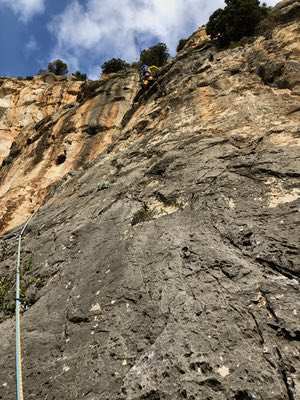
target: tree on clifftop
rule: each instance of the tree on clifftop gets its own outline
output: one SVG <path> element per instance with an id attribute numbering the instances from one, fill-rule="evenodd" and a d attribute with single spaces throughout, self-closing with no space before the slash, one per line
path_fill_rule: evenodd
<path id="1" fill-rule="evenodd" d="M 257 26 L 262 19 L 267 16 L 269 9 L 264 2 L 261 6 L 259 0 L 225 0 L 226 5 L 224 9 L 218 9 L 212 14 L 206 27 L 207 32 L 213 39 L 217 39 L 220 44 L 224 45 L 228 44 L 232 41 L 237 41 L 244 37 L 253 35 Z"/>
<path id="2" fill-rule="evenodd" d="M 154 65 L 158 67 L 160 67 L 164 65 L 167 61 L 169 57 L 169 54 L 167 46 L 165 43 L 158 43 L 158 44 L 147 49 L 143 50 L 140 56 L 140 60 L 141 64 L 145 64 L 149 66 Z"/>
<path id="3" fill-rule="evenodd" d="M 176 51 L 178 52 L 182 50 L 188 41 L 188 39 L 187 38 L 183 38 L 182 40 L 181 38 L 177 46 Z"/>
<path id="4" fill-rule="evenodd" d="M 78 80 L 82 81 L 86 81 L 87 79 L 87 74 L 83 73 L 79 72 L 81 71 L 77 71 L 72 75 Z"/>
<path id="5" fill-rule="evenodd" d="M 62 76 L 67 74 L 68 72 L 68 67 L 66 63 L 59 59 L 58 59 L 51 62 L 48 65 L 48 72 L 55 73 L 53 74 L 58 75 Z"/>
<path id="6" fill-rule="evenodd" d="M 129 66 L 129 64 L 125 61 L 119 58 L 112 58 L 104 63 L 102 66 L 102 72 L 106 74 L 119 72 L 128 68 Z"/>

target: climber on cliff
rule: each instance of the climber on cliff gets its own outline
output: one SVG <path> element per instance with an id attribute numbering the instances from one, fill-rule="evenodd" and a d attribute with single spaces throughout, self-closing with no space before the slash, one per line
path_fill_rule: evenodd
<path id="1" fill-rule="evenodd" d="M 148 65 L 144 64 L 143 64 L 140 69 L 140 73 L 142 78 L 148 71 L 148 67 L 149 69 Z"/>
<path id="2" fill-rule="evenodd" d="M 141 68 L 141 73 L 140 75 L 142 88 L 145 90 L 146 90 L 156 81 L 159 70 L 159 68 L 153 65 L 151 66 L 150 67 L 144 64 Z"/>
<path id="3" fill-rule="evenodd" d="M 149 70 L 149 68 L 146 64 L 142 65 L 140 74 L 140 78 L 142 89 L 145 90 L 150 86 L 153 80 L 153 78 Z"/>
<path id="4" fill-rule="evenodd" d="M 156 79 L 160 70 L 157 66 L 153 65 L 148 68 L 152 76 Z"/>
<path id="5" fill-rule="evenodd" d="M 153 88 L 153 90 L 156 90 L 156 88 L 161 88 L 157 81 L 158 75 L 158 74 L 160 70 L 156 65 L 149 66 L 145 64 L 141 66 L 140 71 L 140 78 L 141 88 L 137 94 L 133 102 L 137 102 L 141 97 L 146 92 L 150 91 L 150 88 Z"/>

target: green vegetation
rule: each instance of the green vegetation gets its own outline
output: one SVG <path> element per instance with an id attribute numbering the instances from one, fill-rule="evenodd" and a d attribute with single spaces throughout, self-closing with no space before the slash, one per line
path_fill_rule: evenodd
<path id="1" fill-rule="evenodd" d="M 8 292 L 10 287 L 10 283 L 8 279 L 4 277 L 1 277 L 0 280 L 0 304 L 3 304 L 3 302 Z"/>
<path id="2" fill-rule="evenodd" d="M 33 305 L 35 301 L 35 297 L 34 290 L 27 291 L 30 289 L 39 289 L 44 286 L 45 280 L 36 272 L 34 271 L 33 257 L 31 253 L 24 261 L 21 270 L 21 280 L 20 295 L 23 305 L 28 306 Z"/>
<path id="3" fill-rule="evenodd" d="M 68 72 L 68 67 L 66 63 L 59 59 L 58 59 L 51 62 L 48 65 L 48 72 L 54 73 L 56 75 L 63 76 L 67 74 Z"/>
<path id="4" fill-rule="evenodd" d="M 107 61 L 101 66 L 103 73 L 107 73 L 106 74 L 119 72 L 125 70 L 129 67 L 129 64 L 125 61 L 119 58 L 113 58 Z"/>
<path id="5" fill-rule="evenodd" d="M 30 253 L 24 260 L 21 267 L 20 297 L 22 303 L 24 307 L 29 306 L 35 303 L 36 299 L 36 291 L 42 288 L 45 284 L 45 278 L 41 277 L 37 272 L 34 272 L 33 256 Z M 3 317 L 9 317 L 13 315 L 15 310 L 15 295 L 14 291 L 15 287 L 14 282 L 14 276 L 2 276 L 0 279 L 0 315 L 0 322 Z"/>
<path id="6" fill-rule="evenodd" d="M 142 51 L 140 56 L 140 60 L 141 64 L 145 64 L 149 66 L 154 65 L 158 67 L 160 67 L 164 65 L 168 60 L 170 55 L 166 44 L 162 43 L 158 43 L 158 44 Z"/>
<path id="7" fill-rule="evenodd" d="M 233 41 L 237 41 L 244 37 L 253 35 L 258 25 L 269 13 L 269 8 L 264 3 L 261 5 L 259 0 L 225 0 L 226 5 L 224 9 L 218 9 L 212 14 L 206 28 L 207 32 L 211 37 L 213 39 L 217 39 L 220 45 L 226 45 Z"/>
<path id="8" fill-rule="evenodd" d="M 184 38 L 182 39 L 180 39 L 180 40 L 177 47 L 176 51 L 178 52 L 182 50 L 187 42 L 188 42 L 188 39 Z"/>
<path id="9" fill-rule="evenodd" d="M 1 277 L 0 280 L 0 312 L 2 312 L 7 315 L 12 315 L 14 312 L 15 307 L 15 303 L 13 298 L 10 294 L 13 285 L 12 284 L 11 280 L 7 277 Z"/>
<path id="10" fill-rule="evenodd" d="M 147 205 L 144 205 L 143 208 L 136 212 L 134 215 L 131 223 L 133 227 L 134 226 L 137 225 L 143 222 L 149 221 L 153 219 L 155 214 L 154 215 L 154 211 L 150 209 L 149 208 Z"/>
<path id="11" fill-rule="evenodd" d="M 110 188 L 111 186 L 110 182 L 106 181 L 102 181 L 104 182 L 99 183 L 97 187 L 97 191 L 100 191 L 105 190 Z"/>
<path id="12" fill-rule="evenodd" d="M 78 79 L 76 80 L 85 81 L 87 80 L 87 74 L 83 73 L 79 72 L 81 71 L 76 71 L 73 75 Z"/>
<path id="13" fill-rule="evenodd" d="M 30 254 L 29 258 L 24 261 L 23 270 L 23 274 L 29 273 L 32 272 L 33 266 L 33 256 L 31 255 Z"/>

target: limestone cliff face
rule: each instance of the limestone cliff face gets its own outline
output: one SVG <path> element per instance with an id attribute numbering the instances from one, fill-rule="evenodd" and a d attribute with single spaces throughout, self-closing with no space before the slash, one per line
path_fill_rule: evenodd
<path id="1" fill-rule="evenodd" d="M 2 203 L 7 207 L 18 199 L 23 206 L 13 205 L 15 212 L 1 211 L 6 219 L 4 230 L 17 225 L 39 204 L 44 204 L 31 223 L 23 242 L 23 293 L 27 306 L 23 313 L 25 389 L 27 399 L 68 400 L 80 399 L 95 400 L 300 400 L 299 246 L 300 42 L 299 1 L 288 0 L 277 6 L 277 24 L 272 31 L 241 46 L 221 51 L 205 40 L 187 47 L 161 71 L 157 87 L 135 100 L 139 79 L 134 71 L 78 88 L 74 101 L 66 95 L 66 103 L 14 134 L 15 144 L 1 170 Z M 0 241 L 0 400 L 15 399 L 14 378 L 13 289 L 17 229 L 5 234 Z M 32 206 L 25 207 L 28 193 L 33 187 L 40 199 L 33 195 Z M 66 92 L 67 81 L 59 81 Z M 14 175 L 19 183 L 12 184 Z"/>
<path id="2" fill-rule="evenodd" d="M 124 76 L 116 75 L 107 81 L 92 82 L 84 83 L 69 79 L 59 78 L 51 74 L 41 77 L 37 77 L 32 81 L 20 81 L 13 79 L 5 79 L 0 82 L 0 105 L 1 109 L 0 120 L 0 161 L 2 165 L 0 173 L 0 234 L 22 223 L 38 206 L 42 204 L 49 191 L 50 187 L 57 182 L 70 171 L 77 169 L 87 162 L 96 158 L 111 142 L 113 136 L 118 128 L 123 117 L 130 107 L 138 86 L 138 78 L 136 73 L 129 73 Z"/>
<path id="3" fill-rule="evenodd" d="M 49 75 L 42 77 L 36 77 L 31 80 L 23 80 L 0 78 L 0 135 L 0 163 L 8 155 L 13 141 L 17 138 L 24 128 L 30 130 L 39 122 L 44 118 L 50 116 L 68 104 L 74 103 L 80 88 L 81 83 L 58 78 L 54 76 Z"/>

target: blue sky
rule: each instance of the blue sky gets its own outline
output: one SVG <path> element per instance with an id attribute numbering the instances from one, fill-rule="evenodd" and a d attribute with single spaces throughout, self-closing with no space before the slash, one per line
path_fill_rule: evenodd
<path id="1" fill-rule="evenodd" d="M 87 73 L 92 78 L 96 78 L 99 74 L 101 65 L 107 58 L 120 57 L 130 61 L 137 59 L 140 50 L 159 41 L 165 41 L 173 54 L 180 38 L 188 36 L 200 25 L 205 23 L 212 12 L 224 4 L 222 0 L 0 0 L 0 76 L 25 76 L 35 74 L 40 69 L 46 67 L 48 62 L 56 58 L 63 58 L 68 64 L 71 71 L 78 69 Z M 276 4 L 277 0 L 268 0 L 268 4 L 272 5 Z"/>

